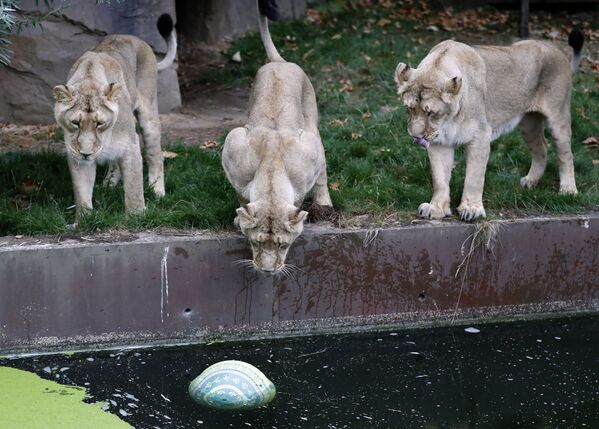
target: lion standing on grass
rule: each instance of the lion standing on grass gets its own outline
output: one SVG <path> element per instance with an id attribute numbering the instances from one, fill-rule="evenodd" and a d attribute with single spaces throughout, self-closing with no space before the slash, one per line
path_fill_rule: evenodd
<path id="1" fill-rule="evenodd" d="M 580 63 L 583 34 L 575 30 L 569 36 L 570 51 L 565 52 L 549 42 L 526 40 L 507 46 L 472 46 L 449 40 L 436 45 L 415 69 L 404 63 L 399 63 L 395 71 L 395 78 L 400 96 L 408 111 L 408 131 L 415 143 L 427 148 L 433 176 L 433 195 L 430 203 L 422 203 L 417 210 L 421 217 L 437 219 L 451 215 L 449 186 L 456 145 L 464 144 L 466 149 L 466 174 L 461 202 L 457 209 L 462 220 L 469 221 L 486 216 L 482 198 L 486 167 L 492 141 L 518 126 L 532 155 L 532 162 L 529 173 L 519 181 L 524 188 L 534 187 L 543 174 L 547 163 L 547 143 L 543 131 L 547 126 L 553 136 L 559 162 L 560 194 L 577 194 L 571 146 L 571 126 L 570 99 L 572 87 L 572 75 Z"/>
<path id="2" fill-rule="evenodd" d="M 77 213 L 92 209 L 92 197 L 97 164 L 109 163 L 110 167 L 103 184 L 114 186 L 123 178 L 126 211 L 133 213 L 142 212 L 145 208 L 143 181 L 143 166 L 139 139 L 135 126 L 139 124 L 145 145 L 147 162 L 149 167 L 148 180 L 156 196 L 161 197 L 165 195 L 160 125 L 157 98 L 157 72 L 167 68 L 173 63 L 176 53 L 176 35 L 171 17 L 165 13 L 159 18 L 157 25 L 168 46 L 166 57 L 158 63 L 150 46 L 137 37 L 124 35 L 109 35 L 94 50 L 84 53 L 70 69 L 67 85 L 59 85 L 54 88 L 56 122 L 63 128 L 69 168 L 72 178 Z"/>

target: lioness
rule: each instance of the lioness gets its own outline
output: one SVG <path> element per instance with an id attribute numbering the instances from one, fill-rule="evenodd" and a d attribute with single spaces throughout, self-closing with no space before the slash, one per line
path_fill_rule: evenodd
<path id="1" fill-rule="evenodd" d="M 168 47 L 166 57 L 158 64 L 151 47 L 137 37 L 125 35 L 109 35 L 93 50 L 85 53 L 75 62 L 68 75 L 68 84 L 54 87 L 56 121 L 63 128 L 68 162 L 73 182 L 75 200 L 78 213 L 92 209 L 92 196 L 96 173 L 96 165 L 109 162 L 110 167 L 103 184 L 114 186 L 119 182 L 122 175 L 125 197 L 125 207 L 128 212 L 141 212 L 145 208 L 143 188 L 143 169 L 139 138 L 136 132 L 136 118 L 141 129 L 146 149 L 146 156 L 149 167 L 148 180 L 158 198 L 164 196 L 163 158 L 160 144 L 161 132 L 157 103 L 157 72 L 171 66 L 175 57 L 177 44 L 171 16 L 163 14 L 156 24 Z"/>
<path id="2" fill-rule="evenodd" d="M 309 79 L 298 65 L 285 62 L 276 49 L 269 33 L 267 16 L 274 20 L 277 15 L 276 3 L 271 0 L 258 0 L 259 26 L 263 44 L 270 62 L 258 70 L 250 99 L 249 123 L 245 126 L 234 129 L 226 136 L 222 157 L 222 164 L 227 177 L 236 191 L 242 206 L 237 209 L 236 223 L 250 242 L 253 254 L 253 265 L 257 270 L 273 274 L 284 269 L 286 256 L 291 243 L 301 234 L 307 213 L 299 208 L 306 194 L 315 186 L 314 203 L 325 206 L 332 206 L 327 186 L 327 176 L 324 150 L 318 130 L 318 115 L 315 94 Z"/>
<path id="3" fill-rule="evenodd" d="M 422 203 L 418 209 L 419 216 L 427 218 L 440 218 L 451 215 L 449 186 L 456 144 L 466 145 L 466 174 L 462 198 L 458 211 L 462 220 L 470 221 L 485 215 L 482 198 L 485 173 L 491 141 L 518 126 L 532 154 L 532 162 L 529 172 L 520 182 L 523 187 L 532 187 L 538 182 L 544 172 L 547 160 L 547 142 L 544 136 L 544 129 L 547 125 L 553 135 L 559 162 L 560 194 L 577 194 L 571 148 L 570 98 L 572 85 L 572 74 L 577 68 L 583 43 L 582 33 L 574 30 L 569 37 L 570 50 L 565 52 L 548 42 L 528 40 L 521 41 L 509 46 L 470 46 L 450 40 L 436 44 L 415 70 L 400 62 L 395 71 L 395 78 L 400 96 L 408 111 L 408 133 L 414 138 L 414 142 L 428 149 L 433 179 L 433 195 L 430 203 Z"/>

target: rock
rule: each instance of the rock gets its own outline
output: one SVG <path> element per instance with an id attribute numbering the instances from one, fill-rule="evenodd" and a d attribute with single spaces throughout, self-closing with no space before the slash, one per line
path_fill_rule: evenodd
<path id="1" fill-rule="evenodd" d="M 65 83 L 68 70 L 82 53 L 95 47 L 106 34 L 116 33 L 136 35 L 150 44 L 160 58 L 166 51 L 166 44 L 156 29 L 156 21 L 159 15 L 166 12 L 175 17 L 175 0 L 127 0 L 126 2 L 97 5 L 95 0 L 79 0 L 76 5 L 64 6 L 59 16 L 51 17 L 39 27 L 27 27 L 18 35 L 11 37 L 13 55 L 10 65 L 6 67 L 0 66 L 0 122 L 27 123 L 54 123 L 52 89 L 55 85 Z M 161 112 L 170 112 L 181 107 L 181 99 L 175 64 L 159 74 L 159 108 Z M 37 6 L 35 0 L 24 0 L 20 3 L 24 12 L 40 10 L 41 6 Z M 56 1 L 55 6 L 61 3 Z"/>
<path id="2" fill-rule="evenodd" d="M 181 1 L 177 3 L 178 13 L 178 31 L 189 40 L 210 43 L 214 43 L 226 38 L 257 29 L 256 8 L 255 0 L 206 0 L 202 1 Z M 279 9 L 282 19 L 299 19 L 305 15 L 307 0 L 278 0 Z"/>

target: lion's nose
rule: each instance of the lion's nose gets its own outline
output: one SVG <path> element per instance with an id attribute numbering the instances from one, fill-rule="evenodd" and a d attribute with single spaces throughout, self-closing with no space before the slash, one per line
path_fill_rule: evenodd
<path id="1" fill-rule="evenodd" d="M 88 159 L 93 153 L 93 151 L 80 151 L 79 153 L 86 159 Z"/>

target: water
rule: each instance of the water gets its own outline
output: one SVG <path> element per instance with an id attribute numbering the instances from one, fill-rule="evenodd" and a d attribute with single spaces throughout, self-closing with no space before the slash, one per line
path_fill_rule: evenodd
<path id="1" fill-rule="evenodd" d="M 276 428 L 280 429 L 303 428 L 426 428 L 543 428 L 599 428 L 599 316 L 503 324 L 467 326 L 379 333 L 330 336 L 143 350 L 62 355 L 0 361 L 2 365 L 33 371 L 44 378 L 87 387 L 94 401 L 107 401 L 109 410 L 137 428 Z M 225 412 L 206 409 L 194 403 L 187 395 L 187 384 L 209 365 L 224 359 L 240 359 L 256 365 L 277 385 L 278 396 L 269 406 L 250 412 Z"/>

